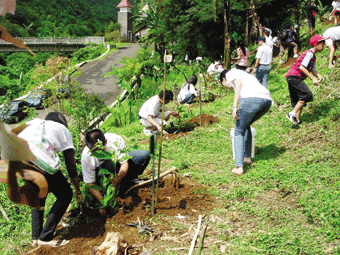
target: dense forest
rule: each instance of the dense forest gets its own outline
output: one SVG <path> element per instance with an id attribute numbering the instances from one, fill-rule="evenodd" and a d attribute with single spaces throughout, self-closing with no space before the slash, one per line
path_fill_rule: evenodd
<path id="1" fill-rule="evenodd" d="M 236 0 L 195 0 L 191 1 L 175 0 L 128 0 L 133 6 L 134 33 L 137 33 L 144 29 L 148 29 L 149 33 L 138 41 L 146 46 L 152 46 L 162 56 L 166 50 L 174 55 L 175 62 L 182 62 L 186 54 L 191 59 L 201 56 L 210 61 L 214 59 L 223 60 L 225 45 L 225 17 L 226 3 L 230 3 L 228 25 L 232 38 L 229 44 L 231 51 L 235 48 L 236 41 L 241 38 L 248 44 L 254 43 L 260 34 L 260 30 L 264 26 L 271 28 L 274 36 L 279 34 L 287 23 L 296 24 L 302 24 L 306 18 L 306 13 L 303 8 L 308 0 Z M 117 21 L 117 17 L 119 0 L 18 0 L 15 15 L 8 14 L 4 17 L 0 17 L 0 24 L 8 30 L 13 36 L 28 37 L 63 37 L 104 36 L 107 41 L 120 40 L 119 30 L 120 26 Z M 26 53 L 0 53 L 0 96 L 12 94 L 8 98 L 12 99 L 19 95 L 28 84 L 33 83 L 30 72 L 35 68 L 37 63 L 44 64 L 53 54 L 40 53 L 34 57 Z M 319 10 L 316 16 L 320 17 L 331 10 L 331 0 L 316 0 Z M 140 11 L 147 1 L 151 9 L 145 12 Z M 66 55 L 67 58 L 73 55 Z"/>
<path id="2" fill-rule="evenodd" d="M 9 32 L 14 36 L 22 36 L 26 37 L 30 36 L 45 37 L 85 36 L 98 35 L 102 35 L 107 31 L 109 25 L 117 22 L 117 14 L 120 9 L 115 7 L 120 3 L 120 0 L 36 0 L 18 0 L 15 15 L 7 14 L 5 18 L 0 18 L 0 24 L 6 27 Z M 130 0 L 130 3 L 134 5 L 138 11 L 140 0 Z"/>

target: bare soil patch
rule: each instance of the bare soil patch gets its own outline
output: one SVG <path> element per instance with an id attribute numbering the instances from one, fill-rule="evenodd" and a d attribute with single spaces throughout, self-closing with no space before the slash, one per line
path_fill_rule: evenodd
<path id="1" fill-rule="evenodd" d="M 287 58 L 289 59 L 285 62 L 281 64 L 280 68 L 283 69 L 287 67 L 289 67 L 298 59 L 296 58 Z"/>
<path id="2" fill-rule="evenodd" d="M 122 234 L 129 248 L 127 254 L 138 254 L 144 250 L 156 251 L 162 254 L 167 253 L 166 249 L 173 246 L 178 246 L 182 241 L 186 248 L 190 248 L 191 232 L 194 232 L 197 221 L 199 215 L 204 215 L 216 208 L 221 207 L 221 202 L 208 194 L 205 187 L 199 185 L 189 178 L 185 177 L 179 177 L 179 188 L 175 187 L 171 176 L 160 183 L 158 194 L 159 199 L 155 215 L 153 217 L 151 208 L 152 202 L 152 189 L 151 185 L 139 189 L 131 192 L 130 196 L 119 200 L 118 210 L 110 213 L 108 217 L 100 217 L 97 211 L 89 211 L 79 215 L 75 223 L 70 227 L 66 229 L 61 229 L 56 233 L 71 241 L 68 245 L 56 248 L 44 247 L 40 247 L 29 254 L 100 254 L 95 251 L 95 247 L 99 246 L 105 239 L 108 232 L 118 232 Z M 143 234 L 139 234 L 137 228 L 128 226 L 125 224 L 138 221 L 138 219 L 153 228 L 153 233 L 149 235 Z M 186 219 L 178 219 L 174 216 L 181 214 Z M 176 239 L 183 235 L 182 239 Z"/>

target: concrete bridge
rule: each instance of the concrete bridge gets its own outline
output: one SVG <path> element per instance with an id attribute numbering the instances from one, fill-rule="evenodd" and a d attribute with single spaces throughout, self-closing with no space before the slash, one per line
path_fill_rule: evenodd
<path id="1" fill-rule="evenodd" d="M 44 51 L 49 52 L 71 51 L 75 51 L 89 44 L 100 44 L 104 43 L 104 37 L 95 37 L 73 38 L 69 37 L 63 38 L 47 38 L 25 37 L 18 37 L 15 39 L 22 39 L 25 45 L 27 46 L 34 52 Z M 0 40 L 0 52 L 19 52 L 28 51 L 24 48 L 19 48 L 7 42 Z"/>

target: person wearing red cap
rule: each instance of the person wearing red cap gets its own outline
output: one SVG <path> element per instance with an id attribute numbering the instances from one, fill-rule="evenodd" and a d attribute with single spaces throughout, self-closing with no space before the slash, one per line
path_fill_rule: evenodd
<path id="1" fill-rule="evenodd" d="M 295 125 L 301 124 L 300 118 L 302 111 L 303 107 L 309 102 L 313 102 L 313 94 L 304 81 L 307 77 L 311 79 L 314 85 L 318 85 L 324 78 L 316 71 L 316 58 L 315 54 L 323 51 L 325 43 L 326 38 L 319 35 L 313 35 L 310 40 L 310 44 L 312 48 L 306 51 L 301 55 L 298 58 L 292 65 L 288 71 L 286 75 L 286 79 L 288 84 L 293 111 L 290 112 L 285 116 Z"/>

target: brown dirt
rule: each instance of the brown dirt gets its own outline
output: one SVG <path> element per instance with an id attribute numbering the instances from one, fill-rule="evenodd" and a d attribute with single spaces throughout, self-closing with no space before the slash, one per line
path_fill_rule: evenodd
<path id="1" fill-rule="evenodd" d="M 199 115 L 185 122 L 183 122 L 181 126 L 172 128 L 170 127 L 165 129 L 169 134 L 163 137 L 163 139 L 167 141 L 179 138 L 190 134 L 190 130 L 191 132 L 195 127 L 200 126 L 200 117 Z M 211 116 L 212 115 L 202 114 L 201 116 L 201 120 L 202 126 L 204 126 L 215 123 L 217 123 L 221 120 L 219 118 Z M 146 139 L 139 142 L 143 144 L 148 143 L 149 143 L 149 139 Z M 160 138 L 158 134 L 157 139 L 158 142 Z"/>
<path id="2" fill-rule="evenodd" d="M 168 177 L 160 184 L 159 193 L 159 201 L 157 207 L 156 214 L 152 216 L 151 204 L 152 198 L 152 186 L 143 187 L 135 191 L 128 197 L 123 199 L 119 199 L 118 211 L 104 218 L 99 216 L 97 212 L 85 212 L 77 218 L 76 222 L 68 229 L 61 229 L 56 233 L 70 240 L 68 245 L 56 248 L 46 247 L 40 247 L 35 250 L 31 250 L 31 254 L 100 254 L 95 251 L 95 247 L 99 246 L 105 239 L 107 232 L 119 232 L 124 236 L 124 240 L 130 248 L 128 250 L 128 254 L 139 254 L 144 249 L 165 254 L 167 249 L 173 245 L 178 245 L 176 238 L 194 229 L 188 229 L 186 225 L 190 223 L 195 227 L 199 215 L 204 215 L 214 209 L 222 206 L 220 201 L 209 195 L 204 187 L 197 184 L 189 178 L 183 177 L 179 177 L 179 189 L 173 183 L 173 177 Z M 139 219 L 153 228 L 154 233 L 150 235 L 143 234 L 139 234 L 137 228 L 128 226 L 125 224 L 137 221 Z M 191 235 L 186 234 L 188 239 L 185 243 L 189 248 Z M 174 218 L 178 214 L 185 216 L 185 220 Z M 169 238 L 170 235 L 175 238 Z"/>
<path id="3" fill-rule="evenodd" d="M 286 62 L 282 63 L 280 67 L 282 69 L 288 67 L 289 67 L 298 59 L 296 58 L 289 58 Z"/>

